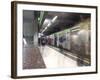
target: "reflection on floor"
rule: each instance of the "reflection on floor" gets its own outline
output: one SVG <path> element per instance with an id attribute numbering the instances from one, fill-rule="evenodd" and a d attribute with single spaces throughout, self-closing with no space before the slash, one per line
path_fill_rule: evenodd
<path id="1" fill-rule="evenodd" d="M 52 48 L 47 46 L 42 47 L 41 45 L 40 50 L 40 51 L 44 61 L 47 68 L 58 68 L 71 67 L 77 67 L 77 61 L 73 60 L 70 58 L 66 56 Z"/>

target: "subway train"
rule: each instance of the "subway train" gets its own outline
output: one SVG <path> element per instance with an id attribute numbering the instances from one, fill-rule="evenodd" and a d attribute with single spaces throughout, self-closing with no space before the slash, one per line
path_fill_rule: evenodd
<path id="1" fill-rule="evenodd" d="M 90 45 L 91 41 L 91 37 L 90 32 L 91 34 L 90 29 L 90 19 L 88 19 L 84 21 L 79 23 L 79 24 L 76 25 L 68 29 L 67 29 L 54 33 L 50 35 L 46 36 L 47 42 L 47 44 L 51 46 L 58 47 L 60 49 L 61 49 L 72 52 L 72 54 L 83 60 L 87 61 L 88 65 L 92 64 L 91 63 L 91 59 L 90 55 L 91 56 L 90 52 L 91 50 L 90 51 L 91 43 Z M 82 63 L 81 61 L 80 63 Z"/>

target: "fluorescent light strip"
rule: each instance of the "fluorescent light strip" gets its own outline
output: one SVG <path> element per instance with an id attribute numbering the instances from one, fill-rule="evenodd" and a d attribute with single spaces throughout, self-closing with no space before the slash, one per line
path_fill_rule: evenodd
<path id="1" fill-rule="evenodd" d="M 43 33 L 49 26 L 50 28 L 50 26 L 54 21 L 55 23 L 55 19 L 56 20 L 58 16 L 56 16 L 51 20 L 52 21 L 48 23 L 48 24 L 42 32 Z"/>
<path id="2" fill-rule="evenodd" d="M 52 22 L 56 22 L 54 21 L 56 20 L 58 16 L 55 16 L 52 20 Z"/>

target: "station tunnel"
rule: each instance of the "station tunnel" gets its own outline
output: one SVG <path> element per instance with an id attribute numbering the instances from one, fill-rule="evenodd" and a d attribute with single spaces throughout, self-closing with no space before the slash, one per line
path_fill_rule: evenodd
<path id="1" fill-rule="evenodd" d="M 91 56 L 90 52 L 91 40 L 91 34 L 90 36 L 91 30 L 91 15 L 88 13 L 80 13 L 64 12 L 46 11 L 37 11 L 27 10 L 23 10 L 23 49 L 23 69 L 29 69 L 48 68 L 60 68 L 71 67 L 90 66 L 91 64 Z"/>

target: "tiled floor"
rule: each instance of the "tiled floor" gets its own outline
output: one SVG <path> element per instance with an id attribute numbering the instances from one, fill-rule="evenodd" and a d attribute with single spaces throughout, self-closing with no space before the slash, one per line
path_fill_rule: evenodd
<path id="1" fill-rule="evenodd" d="M 40 52 L 38 48 L 36 47 L 32 47 L 28 45 L 28 46 L 23 48 L 23 69 L 31 69 L 42 68 L 46 68 L 45 64 L 41 55 L 40 56 Z"/>

